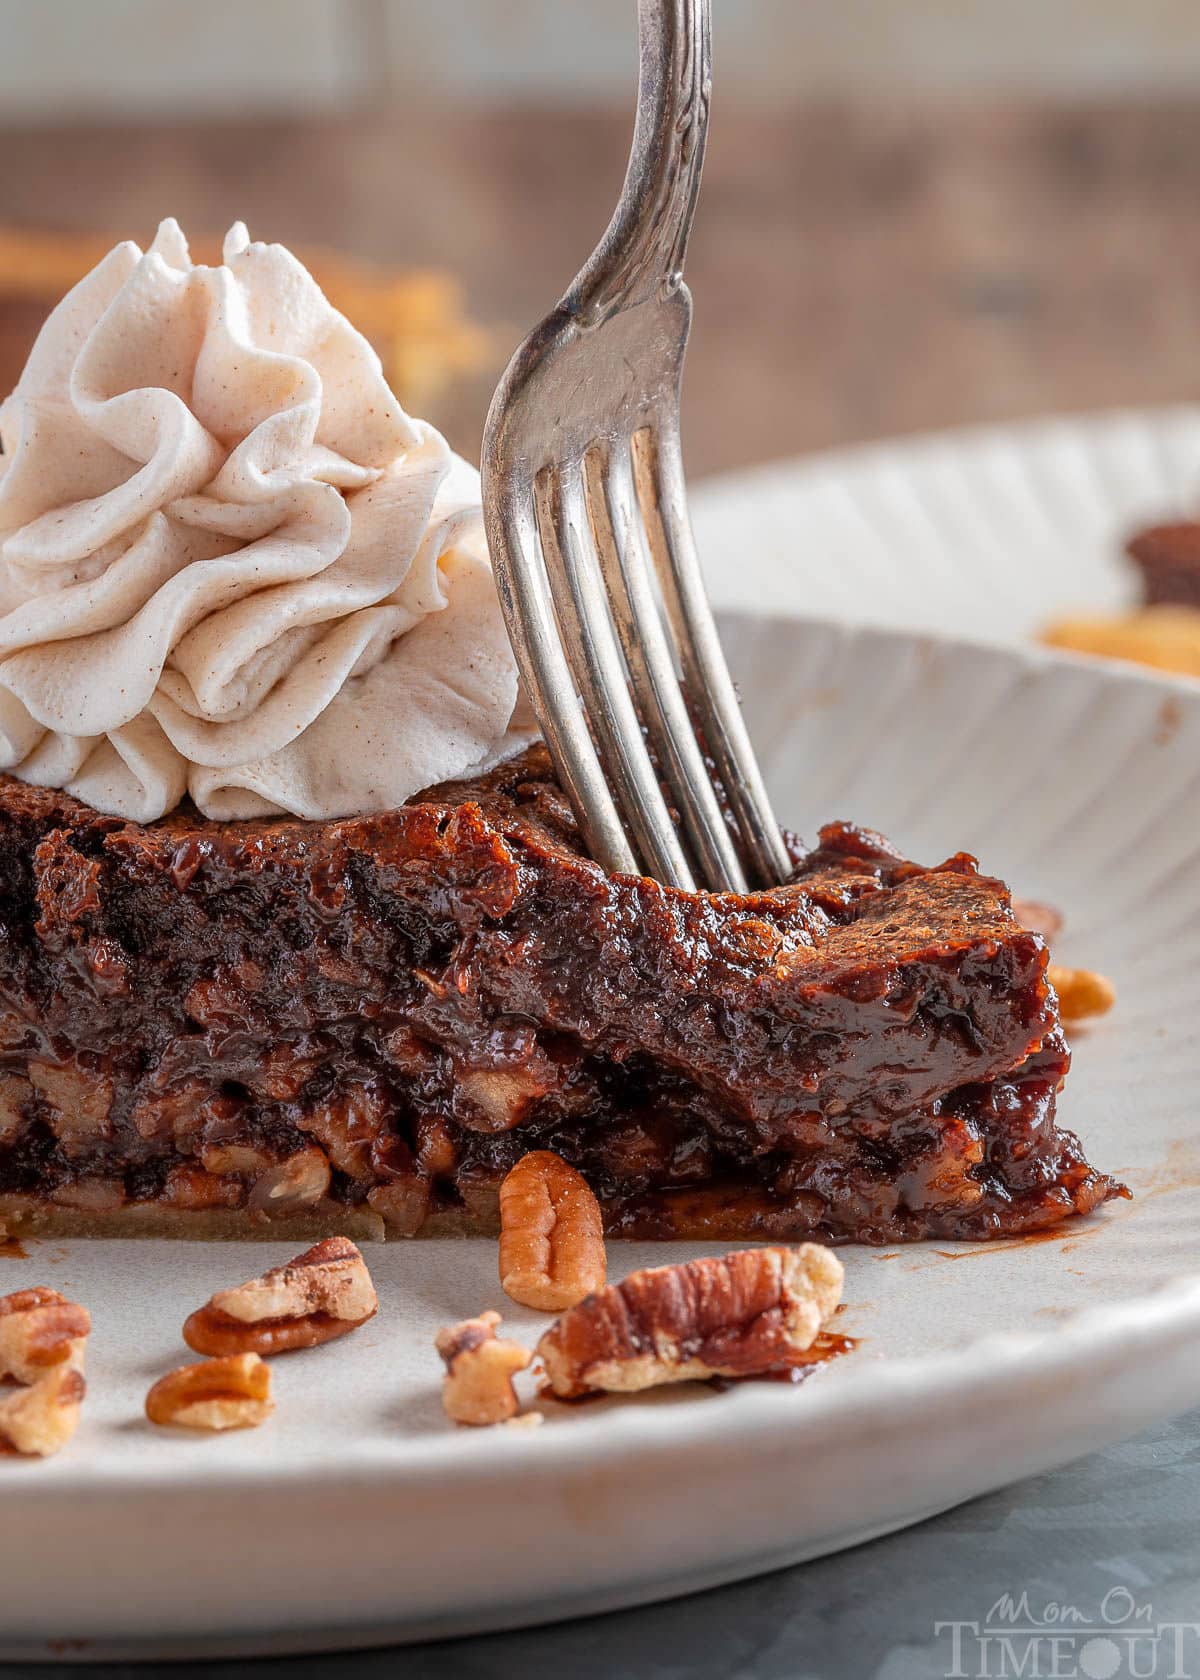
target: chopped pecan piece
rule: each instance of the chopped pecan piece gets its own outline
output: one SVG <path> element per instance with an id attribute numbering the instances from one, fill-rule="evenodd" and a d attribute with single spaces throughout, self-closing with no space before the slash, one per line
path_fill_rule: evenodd
<path id="1" fill-rule="evenodd" d="M 316 1346 L 346 1334 L 373 1317 L 379 1302 L 363 1257 L 355 1244 L 342 1236 L 324 1240 L 287 1263 L 233 1288 L 218 1291 L 206 1306 L 191 1314 L 183 1328 L 184 1341 L 197 1352 L 214 1355 L 248 1353 L 270 1355 Z"/>
<path id="2" fill-rule="evenodd" d="M 329 1161 L 323 1150 L 314 1145 L 299 1151 L 280 1163 L 266 1168 L 255 1181 L 249 1199 L 249 1206 L 270 1218 L 314 1206 L 328 1193 L 331 1176 Z"/>
<path id="3" fill-rule="evenodd" d="M 457 1159 L 457 1148 L 453 1135 L 444 1120 L 434 1116 L 423 1116 L 417 1119 L 416 1128 L 415 1161 L 421 1172 L 431 1178 L 452 1173 Z"/>
<path id="4" fill-rule="evenodd" d="M 456 1422 L 469 1425 L 490 1425 L 515 1418 L 520 1405 L 512 1383 L 513 1375 L 528 1366 L 533 1355 L 517 1343 L 495 1336 L 500 1314 L 488 1310 L 477 1317 L 440 1330 L 434 1343 L 446 1366 L 442 1397 L 447 1416 Z"/>
<path id="5" fill-rule="evenodd" d="M 1047 978 L 1058 995 L 1061 1015 L 1064 1021 L 1073 1022 L 1105 1014 L 1112 1008 L 1116 1000 L 1116 993 L 1112 982 L 1099 973 L 1083 969 L 1073 969 L 1050 963 L 1047 969 Z"/>
<path id="6" fill-rule="evenodd" d="M 238 1180 L 230 1176 L 219 1177 L 188 1163 L 180 1163 L 167 1172 L 160 1198 L 166 1205 L 186 1211 L 198 1211 L 218 1207 L 238 1206 L 244 1198 L 245 1186 Z"/>
<path id="7" fill-rule="evenodd" d="M 270 1391 L 270 1370 L 256 1352 L 245 1352 L 229 1356 L 209 1359 L 172 1370 L 155 1383 L 146 1396 L 145 1409 L 148 1419 L 156 1425 L 212 1431 L 258 1426 L 274 1409 Z"/>
<path id="8" fill-rule="evenodd" d="M 368 1182 L 372 1179 L 370 1156 L 372 1145 L 377 1137 L 386 1132 L 390 1115 L 390 1102 L 384 1092 L 374 1085 L 362 1084 L 316 1102 L 297 1119 L 298 1129 L 315 1137 L 335 1167 L 349 1177 Z"/>
<path id="9" fill-rule="evenodd" d="M 572 1307 L 605 1284 L 606 1262 L 600 1207 L 585 1179 L 572 1167 L 552 1151 L 533 1151 L 522 1157 L 505 1178 L 499 1190 L 501 1229 L 499 1248 L 500 1283 L 506 1294 L 521 1305 L 549 1312 Z"/>
<path id="10" fill-rule="evenodd" d="M 404 1236 L 416 1235 L 428 1215 L 432 1199 L 432 1182 L 422 1174 L 413 1172 L 388 1183 L 379 1185 L 369 1191 L 366 1199 L 370 1208 L 381 1216 L 390 1232 Z"/>
<path id="11" fill-rule="evenodd" d="M 63 1364 L 75 1369 L 82 1369 L 86 1342 L 91 1326 L 88 1311 L 51 1288 L 36 1287 L 0 1297 L 0 1379 L 11 1378 L 26 1384 L 33 1384 L 51 1368 Z"/>
<path id="12" fill-rule="evenodd" d="M 233 1175 L 246 1177 L 265 1172 L 274 1165 L 274 1158 L 260 1149 L 245 1144 L 207 1143 L 200 1150 L 200 1160 L 204 1171 L 218 1178 Z"/>
<path id="13" fill-rule="evenodd" d="M 86 1392 L 86 1384 L 81 1370 L 67 1359 L 42 1371 L 35 1381 L 0 1400 L 0 1451 L 32 1456 L 46 1457 L 57 1453 L 72 1437 L 77 1429 L 81 1405 Z"/>
<path id="14" fill-rule="evenodd" d="M 457 1074 L 456 1085 L 478 1112 L 474 1117 L 465 1113 L 460 1116 L 462 1123 L 473 1129 L 487 1132 L 509 1130 L 520 1122 L 531 1103 L 546 1092 L 547 1085 L 532 1069 L 519 1067 L 487 1069 L 467 1069 Z"/>
<path id="15" fill-rule="evenodd" d="M 635 1272 L 620 1284 L 608 1286 L 565 1313 L 541 1338 L 537 1347 L 552 1391 L 562 1399 L 597 1391 L 632 1392 L 660 1384 L 719 1376 L 751 1376 L 788 1366 L 809 1347 L 840 1299 L 844 1268 L 833 1252 L 814 1243 L 793 1247 L 767 1247 Z"/>
<path id="16" fill-rule="evenodd" d="M 113 1083 L 107 1076 L 85 1071 L 73 1063 L 60 1064 L 32 1058 L 28 1064 L 28 1076 L 42 1099 L 50 1128 L 70 1152 L 79 1147 L 110 1136 L 112 1129 L 110 1115 L 113 1097 Z"/>

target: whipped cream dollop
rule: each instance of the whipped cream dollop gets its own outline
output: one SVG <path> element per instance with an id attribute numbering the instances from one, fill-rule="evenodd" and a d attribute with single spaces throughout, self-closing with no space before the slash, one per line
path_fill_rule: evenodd
<path id="1" fill-rule="evenodd" d="M 240 223 L 227 236 L 221 266 L 193 264 L 178 224 L 166 220 L 147 252 L 123 242 L 68 294 L 45 323 L 16 389 L 0 409 L 0 767 L 27 781 L 66 790 L 102 811 L 147 823 L 189 795 L 206 815 L 225 820 L 286 812 L 316 820 L 394 807 L 424 786 L 491 766 L 533 736 L 519 715 L 517 674 L 487 558 L 476 474 L 431 426 L 407 417 L 386 383 L 378 357 L 285 247 L 251 242 Z"/>

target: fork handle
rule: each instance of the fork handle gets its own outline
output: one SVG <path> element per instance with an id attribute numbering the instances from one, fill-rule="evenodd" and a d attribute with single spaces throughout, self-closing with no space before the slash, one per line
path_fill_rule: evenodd
<path id="1" fill-rule="evenodd" d="M 711 93 L 711 0 L 638 0 L 640 56 L 637 113 L 630 159 L 619 204 L 602 239 L 561 303 L 585 327 L 597 325 L 611 314 L 679 287 L 703 168 Z"/>

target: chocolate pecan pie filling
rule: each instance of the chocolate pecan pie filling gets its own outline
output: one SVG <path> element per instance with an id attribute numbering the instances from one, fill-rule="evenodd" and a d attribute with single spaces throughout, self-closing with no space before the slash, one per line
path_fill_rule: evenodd
<path id="1" fill-rule="evenodd" d="M 932 869 L 905 861 L 879 836 L 840 824 L 826 828 L 784 888 L 742 897 L 685 894 L 605 872 L 587 858 L 543 750 L 537 747 L 475 781 L 439 786 L 393 812 L 348 820 L 212 822 L 185 806 L 148 827 L 101 815 L 67 796 L 0 777 L 0 1216 L 11 1229 L 275 1235 L 287 1230 L 372 1236 L 496 1228 L 498 1184 L 525 1152 L 549 1148 L 580 1170 L 599 1198 L 608 1232 L 635 1236 L 888 1241 L 1002 1236 L 1046 1228 L 1121 1191 L 1055 1123 L 1055 1098 L 1069 1064 L 1041 938 L 1014 921 L 1008 889 L 961 854 Z"/>

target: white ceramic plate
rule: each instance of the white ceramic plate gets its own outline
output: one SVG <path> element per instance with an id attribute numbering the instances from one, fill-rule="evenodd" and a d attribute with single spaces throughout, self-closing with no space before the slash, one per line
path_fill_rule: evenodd
<path id="1" fill-rule="evenodd" d="M 707 481 L 695 489 L 692 514 L 718 605 L 1011 642 L 1024 641 L 1052 618 L 1076 610 L 1120 608 L 1136 598 L 1136 574 L 1120 553 L 1124 538 L 1140 525 L 1200 506 L 1200 405 L 1041 420 L 1016 426 L 956 430 L 774 464 Z"/>
<path id="2" fill-rule="evenodd" d="M 1200 1399 L 1200 1159 L 1197 931 L 1200 927 L 1200 692 L 1119 670 L 901 636 L 749 621 L 733 627 L 729 641 L 780 810 L 810 837 L 818 821 L 841 815 L 881 827 L 912 855 L 931 862 L 965 845 L 1027 893 L 1057 903 L 1069 918 L 1060 956 L 1108 970 L 1120 990 L 1116 1013 L 1079 1038 L 1062 1112 L 1100 1166 L 1125 1176 L 1138 1196 L 1048 1242 L 847 1252 L 849 1309 L 841 1323 L 862 1346 L 800 1387 L 704 1388 L 549 1412 L 540 1431 L 454 1432 L 440 1416 L 434 1328 L 498 1300 L 493 1243 L 436 1241 L 371 1251 L 384 1309 L 368 1328 L 335 1346 L 275 1362 L 278 1414 L 258 1432 L 182 1440 L 149 1428 L 140 1413 L 148 1383 L 184 1354 L 177 1327 L 212 1290 L 287 1255 L 275 1245 L 39 1244 L 27 1260 L 0 1260 L 0 1288 L 48 1282 L 87 1302 L 94 1316 L 85 1420 L 71 1448 L 47 1464 L 0 1461 L 0 1641 L 7 1656 L 283 1650 L 461 1632 L 613 1607 L 702 1587 L 846 1546 L 1094 1448 Z M 613 1274 L 696 1249 L 613 1245 Z M 516 1332 L 536 1334 L 534 1315 L 513 1310 Z"/>

